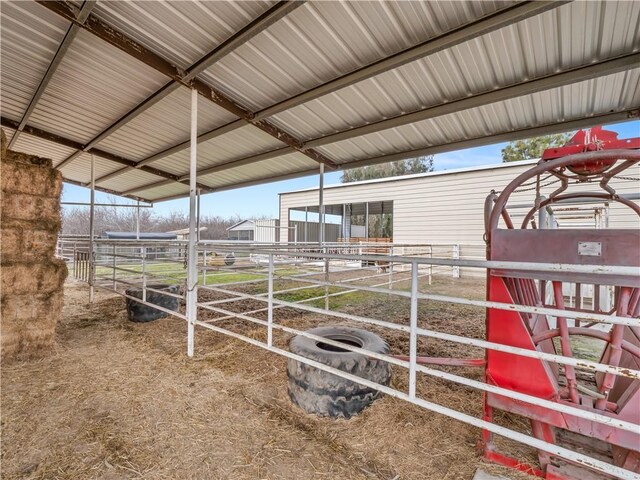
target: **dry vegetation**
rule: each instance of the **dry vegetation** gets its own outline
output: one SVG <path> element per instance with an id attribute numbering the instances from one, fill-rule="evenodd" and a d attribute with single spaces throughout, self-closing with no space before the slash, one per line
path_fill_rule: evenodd
<path id="1" fill-rule="evenodd" d="M 477 467 L 516 478 L 515 472 L 483 463 L 476 447 L 478 429 L 386 396 L 353 420 L 332 421 L 305 414 L 290 403 L 286 391 L 285 359 L 258 348 L 212 332 L 197 330 L 195 359 L 185 358 L 185 323 L 173 318 L 142 325 L 128 322 L 122 298 L 100 291 L 95 305 L 87 306 L 87 289 L 78 283 L 67 285 L 65 311 L 57 332 L 58 348 L 50 358 L 2 366 L 2 478 L 55 479 L 187 478 L 254 479 L 348 478 L 361 479 L 471 479 Z M 447 308 L 426 301 L 419 316 L 433 328 L 483 336 L 483 312 L 469 308 Z M 421 377 L 418 392 L 421 396 L 474 415 L 481 415 L 480 394 L 442 381 Z M 407 305 L 384 298 L 365 302 L 343 298 L 340 309 L 356 313 L 366 307 L 382 319 L 404 322 L 408 317 Z M 306 329 L 328 319 L 281 309 L 276 318 L 283 323 Z M 460 354 L 459 349 L 430 341 L 420 345 L 420 353 L 438 356 Z M 256 338 L 264 335 L 263 328 L 226 320 L 226 324 Z M 395 353 L 406 352 L 406 339 L 385 334 Z M 393 387 L 406 389 L 406 373 L 395 370 Z M 455 369 L 457 373 L 480 378 L 474 369 Z M 442 294 L 460 287 L 446 282 L 439 287 Z M 482 296 L 482 285 L 468 286 L 472 294 Z M 279 334 L 276 341 L 282 346 L 288 338 Z M 512 419 L 505 419 L 513 427 L 519 425 Z"/>

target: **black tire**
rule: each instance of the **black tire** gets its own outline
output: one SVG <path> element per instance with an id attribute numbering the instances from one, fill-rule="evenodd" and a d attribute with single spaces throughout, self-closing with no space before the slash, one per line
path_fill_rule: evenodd
<path id="1" fill-rule="evenodd" d="M 168 313 L 137 301 L 130 298 L 126 298 L 126 307 L 129 320 L 142 323 L 156 320 L 162 318 L 167 317 Z M 178 311 L 180 302 L 178 298 L 147 290 L 146 301 L 172 311 Z M 151 288 L 164 291 L 174 294 L 179 294 L 179 285 L 156 284 L 147 286 Z M 142 299 L 142 288 L 131 288 L 124 291 L 128 295 L 137 298 Z"/>
<path id="2" fill-rule="evenodd" d="M 379 391 L 289 358 L 287 366 L 289 396 L 292 402 L 308 413 L 335 418 L 352 418 L 382 395 Z M 351 352 L 347 350 L 337 351 L 336 347 L 301 336 L 296 336 L 289 342 L 290 352 L 383 385 L 388 385 L 391 378 L 391 369 L 388 363 L 359 353 Z M 388 344 L 380 337 L 368 331 L 347 327 L 320 327 L 309 330 L 308 333 L 342 342 L 380 354 L 387 354 L 389 350 Z"/>

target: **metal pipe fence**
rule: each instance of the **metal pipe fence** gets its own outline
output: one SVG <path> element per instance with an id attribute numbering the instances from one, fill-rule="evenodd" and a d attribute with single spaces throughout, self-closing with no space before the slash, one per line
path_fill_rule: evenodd
<path id="1" fill-rule="evenodd" d="M 639 283 L 640 269 L 631 267 L 486 261 L 479 252 L 482 246 L 420 245 L 391 244 L 387 254 L 364 253 L 367 245 L 337 244 L 260 244 L 202 241 L 197 243 L 195 258 L 186 258 L 186 242 L 165 241 L 95 240 L 95 287 L 108 289 L 161 310 L 146 301 L 146 291 L 159 291 L 150 285 L 159 282 L 183 285 L 180 299 L 186 300 L 186 267 L 192 263 L 198 270 L 192 326 L 188 331 L 188 345 L 194 345 L 196 332 L 204 329 L 223 334 L 378 390 L 382 392 L 601 472 L 621 478 L 636 478 L 634 473 L 601 460 L 548 443 L 528 435 L 420 398 L 417 387 L 424 377 L 434 377 L 484 393 L 490 392 L 528 404 L 553 409 L 567 415 L 639 434 L 638 425 L 618 418 L 606 411 L 597 412 L 517 392 L 458 374 L 420 364 L 418 348 L 421 338 L 518 356 L 538 359 L 589 374 L 607 374 L 640 379 L 640 371 L 612 366 L 590 360 L 497 343 L 429 328 L 419 307 L 425 302 L 481 309 L 499 309 L 515 311 L 523 315 L 545 315 L 593 325 L 626 325 L 640 329 L 640 319 L 584 307 L 564 311 L 553 304 L 525 305 L 489 301 L 436 292 L 433 287 L 438 268 L 453 282 L 461 281 L 454 272 L 481 272 L 471 278 L 482 277 L 488 268 L 506 272 L 514 271 L 551 276 L 571 272 L 601 276 L 601 285 L 606 285 L 611 276 L 628 278 L 631 283 Z M 408 390 L 402 391 L 361 378 L 289 352 L 283 335 L 299 335 L 353 352 L 362 353 L 405 370 L 408 376 Z M 373 327 L 390 335 L 400 335 L 408 339 L 408 351 L 398 352 L 409 360 L 376 353 L 315 335 L 278 321 L 277 311 L 289 309 L 314 315 L 315 321 L 325 322 L 330 319 Z M 332 304 L 332 299 L 354 294 L 364 295 L 364 301 L 381 296 L 409 302 L 409 321 L 376 318 L 375 311 L 358 314 L 346 312 Z M 254 339 L 223 324 L 230 319 L 241 320 L 233 328 L 264 327 L 264 340 Z M 129 296 L 125 291 L 132 286 L 143 287 L 143 300 Z M 166 311 L 185 321 L 190 315 Z M 70 245 L 64 245 L 60 251 L 69 253 Z M 215 294 L 218 298 L 206 298 L 205 292 Z M 286 296 L 293 293 L 301 294 L 293 300 Z M 150 259 L 149 251 L 161 254 Z M 263 303 L 264 307 L 256 308 L 255 302 Z"/>

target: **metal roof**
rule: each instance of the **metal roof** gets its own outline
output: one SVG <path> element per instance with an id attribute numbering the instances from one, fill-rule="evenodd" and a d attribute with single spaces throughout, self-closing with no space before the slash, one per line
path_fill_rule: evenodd
<path id="1" fill-rule="evenodd" d="M 106 231 L 104 234 L 104 238 L 113 239 L 127 239 L 160 240 L 175 240 L 177 237 L 176 232 L 139 232 L 141 233 L 133 232 L 120 232 Z"/>
<path id="2" fill-rule="evenodd" d="M 150 202 L 188 195 L 190 86 L 199 91 L 198 187 L 205 193 L 317 173 L 320 161 L 329 170 L 407 158 L 638 117 L 640 106 L 640 2 L 417 1 L 397 2 L 284 2 L 262 1 L 231 2 L 3 1 L 1 5 L 1 78 L 2 121 L 13 149 L 51 158 L 66 180 L 86 186 L 90 180 L 90 154 L 96 155 L 96 188 Z"/>

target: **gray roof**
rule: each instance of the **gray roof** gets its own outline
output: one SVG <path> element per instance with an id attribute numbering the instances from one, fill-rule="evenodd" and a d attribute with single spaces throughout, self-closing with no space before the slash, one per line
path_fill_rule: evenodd
<path id="1" fill-rule="evenodd" d="M 330 170 L 401 159 L 622 120 L 638 115 L 640 70 L 636 27 L 640 18 L 639 2 L 522 2 L 500 1 L 466 2 L 203 2 L 5 2 L 1 10 L 2 122 L 15 150 L 51 158 L 67 181 L 86 186 L 90 180 L 90 153 L 94 153 L 98 189 L 152 202 L 188 195 L 190 84 L 199 91 L 198 185 L 204 193 L 317 173 L 320 161 Z"/>
<path id="2" fill-rule="evenodd" d="M 146 232 L 138 234 L 135 232 L 110 232 L 108 231 L 104 233 L 105 237 L 109 239 L 137 239 L 137 235 L 139 235 L 138 239 L 149 240 L 172 240 L 177 239 L 177 235 L 174 233 L 152 232 Z"/>

